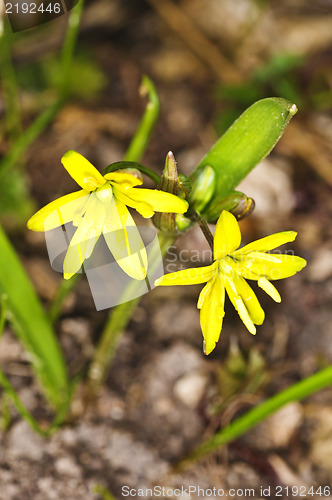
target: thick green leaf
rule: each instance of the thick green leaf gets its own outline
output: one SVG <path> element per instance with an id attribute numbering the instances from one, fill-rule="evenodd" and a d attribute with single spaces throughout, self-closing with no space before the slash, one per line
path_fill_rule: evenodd
<path id="1" fill-rule="evenodd" d="M 270 152 L 281 136 L 286 126 L 297 110 L 295 105 L 281 98 L 267 98 L 257 102 L 247 109 L 215 144 L 205 156 L 191 175 L 191 179 L 194 187 L 197 180 L 202 178 L 201 171 L 209 164 L 216 172 L 216 178 L 214 195 L 209 201 L 215 203 L 222 198 L 230 194 L 243 178 Z"/>
<path id="2" fill-rule="evenodd" d="M 66 369 L 64 360 L 55 334 L 26 273 L 16 253 L 1 227 L 0 228 L 0 294 L 7 294 L 7 307 L 10 314 L 10 320 L 16 333 L 31 357 L 31 364 L 44 392 L 50 403 L 58 409 L 64 405 L 69 395 L 69 389 Z"/>

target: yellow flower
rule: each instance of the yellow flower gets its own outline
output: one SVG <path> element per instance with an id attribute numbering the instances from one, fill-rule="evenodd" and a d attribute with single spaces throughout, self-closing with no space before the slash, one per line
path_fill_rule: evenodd
<path id="1" fill-rule="evenodd" d="M 130 277 L 140 280 L 145 279 L 147 266 L 147 256 L 144 244 L 127 206 L 136 209 L 143 217 L 148 218 L 152 217 L 156 211 L 165 212 L 183 213 L 187 211 L 188 203 L 174 195 L 162 191 L 147 189 L 135 188 L 143 182 L 131 174 L 120 170 L 102 175 L 86 158 L 74 151 L 68 151 L 61 159 L 62 163 L 70 175 L 80 186 L 81 190 L 62 197 L 48 204 L 31 217 L 27 224 L 29 229 L 36 231 L 45 231 L 53 229 L 69 222 L 73 222 L 77 229 L 69 245 L 64 261 L 64 278 L 68 279 L 79 270 L 85 259 L 89 258 L 99 237 L 103 234 L 109 249 L 120 266 Z"/>
<path id="2" fill-rule="evenodd" d="M 256 326 L 263 323 L 265 315 L 254 292 L 245 279 L 256 280 L 261 288 L 277 302 L 281 301 L 278 291 L 270 281 L 290 277 L 302 269 L 306 264 L 305 260 L 294 255 L 274 254 L 266 253 L 287 242 L 293 241 L 298 233 L 291 231 L 280 232 L 255 241 L 237 250 L 241 242 L 241 234 L 236 218 L 229 212 L 223 211 L 217 222 L 215 234 L 213 251 L 214 261 L 210 266 L 198 268 L 187 269 L 166 275 L 156 280 L 155 285 L 167 286 L 207 283 L 200 293 L 197 306 L 200 310 L 200 321 L 205 343 L 204 351 L 207 355 L 214 349 L 221 332 L 224 313 L 225 290 L 238 313 L 250 333 L 256 334 Z"/>

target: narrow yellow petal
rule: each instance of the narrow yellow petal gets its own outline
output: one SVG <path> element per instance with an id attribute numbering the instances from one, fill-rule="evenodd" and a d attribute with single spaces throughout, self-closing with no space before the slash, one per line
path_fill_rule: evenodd
<path id="1" fill-rule="evenodd" d="M 116 172 L 107 173 L 104 177 L 105 179 L 115 183 L 121 188 L 129 188 L 137 186 L 142 184 L 142 181 L 133 175 L 128 173 L 119 171 L 114 171 Z"/>
<path id="2" fill-rule="evenodd" d="M 126 195 L 134 202 L 140 204 L 141 202 L 146 203 L 151 207 L 154 212 L 163 212 L 178 213 L 182 214 L 186 212 L 188 208 L 188 202 L 170 193 L 165 192 L 157 190 L 138 188 L 126 189 Z M 129 205 L 132 206 L 136 209 L 136 205 Z"/>
<path id="3" fill-rule="evenodd" d="M 88 191 L 92 191 L 106 183 L 106 181 L 99 171 L 84 157 L 80 154 L 72 150 L 68 150 L 62 158 L 61 161 L 63 165 L 74 180 L 84 189 Z"/>
<path id="4" fill-rule="evenodd" d="M 264 262 L 280 264 L 282 261 L 280 257 L 284 254 L 277 254 L 279 253 L 273 254 L 253 251 L 248 254 L 236 254 L 236 259 L 241 260 L 245 260 L 249 259 L 258 262 L 258 261 L 263 263 Z"/>
<path id="5" fill-rule="evenodd" d="M 183 270 L 173 273 L 168 274 L 160 278 L 155 281 L 155 286 L 187 285 L 198 284 L 204 283 L 208 281 L 213 277 L 216 272 L 218 263 L 216 262 L 209 266 L 197 268 L 192 268 Z"/>
<path id="6" fill-rule="evenodd" d="M 272 283 L 271 283 L 265 278 L 259 278 L 258 282 L 258 286 L 264 290 L 275 302 L 279 303 L 281 302 L 281 298 L 279 293 Z"/>
<path id="7" fill-rule="evenodd" d="M 257 253 L 255 258 L 251 258 L 251 254 L 248 254 L 247 258 L 240 261 L 235 262 L 236 271 L 244 277 L 244 278 L 249 279 L 257 280 L 261 277 L 265 277 L 269 280 L 274 280 L 283 279 L 292 276 L 298 272 L 304 267 L 306 266 L 306 260 L 298 256 L 279 254 L 277 256 L 278 262 L 268 261 L 264 258 L 261 258 L 260 255 L 267 255 L 263 254 Z"/>
<path id="8" fill-rule="evenodd" d="M 244 303 L 238 292 L 233 280 L 226 278 L 224 282 L 227 293 L 233 305 L 237 311 L 240 317 L 244 324 L 251 334 L 256 335 L 256 329 L 254 324 Z"/>
<path id="9" fill-rule="evenodd" d="M 255 293 L 248 283 L 241 277 L 234 277 L 234 283 L 238 294 L 241 298 L 246 308 L 253 323 L 257 325 L 261 325 L 265 318 L 265 314 L 257 298 Z"/>
<path id="10" fill-rule="evenodd" d="M 69 245 L 64 261 L 63 267 L 65 279 L 69 279 L 74 274 L 78 272 L 85 259 L 90 257 L 102 231 L 105 218 L 105 206 L 97 197 L 94 193 L 90 195 L 86 210 L 85 216 L 80 221 L 77 229 Z"/>
<path id="11" fill-rule="evenodd" d="M 210 292 L 213 283 L 213 279 L 212 279 L 210 280 L 209 280 L 200 292 L 197 304 L 197 308 L 200 309 L 201 309 L 205 299 Z"/>
<path id="12" fill-rule="evenodd" d="M 235 217 L 229 212 L 223 211 L 220 216 L 217 223 L 214 238 L 214 259 L 222 259 L 226 255 L 230 254 L 240 245 L 241 241 L 241 235 L 238 223 Z"/>
<path id="13" fill-rule="evenodd" d="M 81 190 L 58 198 L 41 209 L 28 220 L 27 226 L 30 230 L 37 231 L 45 231 L 53 229 L 72 221 L 83 209 L 88 200 L 89 192 L 84 190 Z"/>
<path id="14" fill-rule="evenodd" d="M 104 238 L 110 250 L 118 264 L 126 274 L 134 279 L 141 280 L 145 279 L 148 265 L 146 249 L 135 223 L 126 206 L 114 197 L 107 204 L 107 216 L 103 230 Z"/>
<path id="15" fill-rule="evenodd" d="M 214 278 L 210 287 L 210 281 L 205 288 L 209 287 L 205 294 L 200 313 L 200 322 L 205 344 L 204 352 L 207 355 L 211 353 L 215 347 L 219 339 L 222 328 L 224 313 L 225 289 L 222 281 L 217 273 Z"/>
<path id="16" fill-rule="evenodd" d="M 274 249 L 288 242 L 293 242 L 298 234 L 294 231 L 286 231 L 277 233 L 271 235 L 257 240 L 253 242 L 234 252 L 234 257 L 236 257 L 240 254 L 244 255 L 249 253 L 253 251 L 262 252 L 266 252 Z"/>
<path id="17" fill-rule="evenodd" d="M 115 185 L 113 188 L 114 196 L 121 202 L 125 205 L 135 209 L 145 218 L 151 218 L 155 213 L 150 204 L 146 201 L 138 202 L 127 196 L 128 188 L 127 190 L 123 189 L 119 189 Z"/>

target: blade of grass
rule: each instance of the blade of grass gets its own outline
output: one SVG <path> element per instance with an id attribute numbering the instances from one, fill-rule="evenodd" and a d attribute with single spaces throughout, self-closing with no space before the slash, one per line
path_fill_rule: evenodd
<path id="1" fill-rule="evenodd" d="M 298 401 L 327 387 L 332 384 L 332 365 L 306 378 L 273 396 L 235 420 L 225 428 L 218 432 L 211 438 L 200 445 L 176 466 L 177 471 L 181 470 L 208 454 L 212 453 L 221 447 L 239 437 L 261 422 L 287 404 L 294 401 Z"/>
<path id="2" fill-rule="evenodd" d="M 116 500 L 114 496 L 111 494 L 109 490 L 102 485 L 98 484 L 96 484 L 93 488 L 93 492 L 98 495 L 104 500 Z"/>
<path id="3" fill-rule="evenodd" d="M 70 78 L 70 74 L 72 70 L 72 61 L 80 26 L 85 0 L 80 0 L 76 5 L 70 12 L 68 20 L 68 26 L 65 38 L 63 43 L 62 50 L 61 58 L 62 78 L 59 85 L 59 92 L 61 96 L 66 97 L 68 94 L 69 84 Z"/>
<path id="4" fill-rule="evenodd" d="M 59 286 L 57 293 L 50 307 L 48 314 L 50 321 L 54 324 L 57 320 L 61 312 L 61 308 L 64 301 L 68 295 L 73 289 L 76 283 L 80 279 L 81 275 L 76 273 L 70 280 L 66 280 L 62 279 Z"/>
<path id="5" fill-rule="evenodd" d="M 10 409 L 8 404 L 8 400 L 11 399 L 20 415 L 25 419 L 34 431 L 44 436 L 48 435 L 56 430 L 61 424 L 67 415 L 71 398 L 68 397 L 65 405 L 63 405 L 57 414 L 51 426 L 47 429 L 42 428 L 36 420 L 26 408 L 20 399 L 16 391 L 0 368 L 0 384 L 4 390 L 1 407 L 2 411 L 2 427 L 4 430 L 9 427 L 11 418 L 10 415 Z M 3 294 L 1 297 L 0 326 L 0 341 L 2 336 L 6 318 L 8 312 L 7 307 L 7 295 Z"/>
<path id="6" fill-rule="evenodd" d="M 18 88 L 15 71 L 12 63 L 10 47 L 11 33 L 8 27 L 8 22 L 4 17 L 0 21 L 0 49 L 1 71 L 1 77 L 3 92 L 3 97 L 5 105 L 6 128 L 10 138 L 14 140 L 21 134 L 21 117 Z"/>
<path id="7" fill-rule="evenodd" d="M 0 163 L 0 180 L 13 166 L 14 168 L 26 150 L 52 121 L 63 106 L 64 101 L 63 99 L 59 99 L 52 105 L 39 115 L 34 121 L 19 137 L 15 142 L 10 150 L 3 158 Z"/>
<path id="8" fill-rule="evenodd" d="M 33 369 L 49 402 L 59 409 L 64 405 L 69 396 L 68 379 L 64 360 L 57 339 L 30 281 L 15 251 L 1 227 L 0 228 L 0 293 L 5 293 L 8 297 L 7 304 L 10 315 L 10 321 L 16 334 L 30 355 Z"/>
<path id="9" fill-rule="evenodd" d="M 133 138 L 124 157 L 124 161 L 130 161 L 139 162 L 143 155 L 149 142 L 156 122 L 159 114 L 160 107 L 158 94 L 153 83 L 147 76 L 143 76 L 140 90 L 140 94 L 143 96 L 147 95 L 148 101 L 144 114 Z"/>
<path id="10" fill-rule="evenodd" d="M 67 415 L 69 410 L 70 398 L 67 398 L 66 404 L 62 405 L 53 422 L 48 428 L 43 428 L 24 405 L 18 395 L 14 388 L 7 378 L 4 374 L 0 368 L 0 384 L 3 388 L 6 394 L 12 401 L 16 409 L 23 419 L 25 419 L 32 429 L 37 433 L 43 436 L 48 436 L 54 432 L 60 427 Z"/>
<path id="11" fill-rule="evenodd" d="M 0 338 L 1 338 L 4 328 L 6 320 L 7 312 L 7 305 L 8 297 L 6 293 L 3 293 L 1 296 L 0 302 L 1 306 L 0 315 Z"/>
<path id="12" fill-rule="evenodd" d="M 98 393 L 100 388 L 106 377 L 112 360 L 116 350 L 120 337 L 128 324 L 135 309 L 141 298 L 140 296 L 130 301 L 129 298 L 135 296 L 135 290 L 141 286 L 141 282 L 137 280 L 132 280 L 121 298 L 121 303 L 113 308 L 104 327 L 98 344 L 91 362 L 88 374 L 87 387 L 87 394 L 89 399 L 93 400 Z M 177 236 L 161 233 L 158 235 L 160 248 L 162 256 L 164 257 L 169 247 L 175 240 Z M 154 264 L 158 265 L 158 258 L 154 259 L 150 257 L 151 264 L 150 271 L 154 272 L 153 268 Z"/>

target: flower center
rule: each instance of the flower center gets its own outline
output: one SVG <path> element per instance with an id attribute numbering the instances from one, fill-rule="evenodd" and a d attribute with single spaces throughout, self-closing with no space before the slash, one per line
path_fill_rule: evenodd
<path id="1" fill-rule="evenodd" d="M 103 186 L 99 187 L 95 192 L 97 196 L 100 201 L 104 202 L 107 200 L 112 198 L 113 194 L 112 187 L 110 183 L 108 182 L 106 182 Z"/>
<path id="2" fill-rule="evenodd" d="M 230 277 L 234 276 L 235 269 L 233 260 L 229 256 L 225 256 L 225 257 L 219 260 L 218 261 L 218 270 L 223 276 Z"/>

